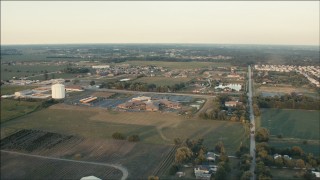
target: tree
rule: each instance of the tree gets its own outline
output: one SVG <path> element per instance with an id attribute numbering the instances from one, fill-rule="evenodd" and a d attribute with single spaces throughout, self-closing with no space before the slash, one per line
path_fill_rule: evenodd
<path id="1" fill-rule="evenodd" d="M 249 171 L 245 171 L 242 175 L 240 179 L 241 180 L 250 180 L 251 176 L 252 178 L 252 173 Z"/>
<path id="2" fill-rule="evenodd" d="M 186 147 L 181 147 L 177 149 L 175 156 L 175 162 L 177 163 L 181 163 L 185 162 L 191 158 L 193 154 L 190 148 Z"/>
<path id="3" fill-rule="evenodd" d="M 124 140 L 125 138 L 123 134 L 118 132 L 116 132 L 112 134 L 112 137 L 113 139 Z"/>
<path id="4" fill-rule="evenodd" d="M 174 144 L 177 145 L 178 145 L 182 144 L 182 140 L 179 138 L 175 138 L 174 140 Z"/>
<path id="5" fill-rule="evenodd" d="M 90 81 L 90 85 L 92 86 L 95 85 L 95 81 L 91 80 L 93 81 Z"/>
<path id="6" fill-rule="evenodd" d="M 297 146 L 293 146 L 291 150 L 292 156 L 301 156 L 305 153 L 304 152 L 301 148 L 302 147 Z"/>
<path id="7" fill-rule="evenodd" d="M 278 167 L 282 167 L 284 164 L 283 158 L 281 157 L 277 158 L 275 160 L 275 165 Z"/>
<path id="8" fill-rule="evenodd" d="M 224 145 L 222 141 L 220 141 L 216 144 L 215 148 L 215 152 L 216 151 L 221 154 L 224 154 L 225 152 L 225 150 Z"/>
<path id="9" fill-rule="evenodd" d="M 261 128 L 256 131 L 255 140 L 258 142 L 268 142 L 269 138 L 269 134 L 270 135 L 268 130 L 265 128 Z"/>
<path id="10" fill-rule="evenodd" d="M 131 142 L 135 142 L 140 141 L 140 139 L 138 135 L 132 135 L 128 137 L 128 141 Z"/>
<path id="11" fill-rule="evenodd" d="M 198 155 L 196 159 L 197 164 L 201 163 L 206 160 L 205 154 L 203 149 L 200 149 Z"/>
<path id="12" fill-rule="evenodd" d="M 217 171 L 214 176 L 215 180 L 225 180 L 226 179 L 227 173 L 223 166 L 220 165 L 220 167 L 219 165 Z"/>
<path id="13" fill-rule="evenodd" d="M 300 159 L 299 158 L 296 162 L 296 167 L 301 168 L 299 169 L 304 169 L 305 168 L 305 164 L 304 160 Z"/>

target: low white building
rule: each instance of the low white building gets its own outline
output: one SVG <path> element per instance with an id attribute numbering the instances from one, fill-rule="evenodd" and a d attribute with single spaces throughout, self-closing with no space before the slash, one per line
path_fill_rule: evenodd
<path id="1" fill-rule="evenodd" d="M 95 65 L 97 66 L 92 66 L 93 69 L 103 69 L 110 68 L 110 65 Z"/>
<path id="2" fill-rule="evenodd" d="M 87 177 L 83 177 L 79 180 L 103 180 L 99 178 L 94 176 L 85 176 Z"/>
<path id="3" fill-rule="evenodd" d="M 24 96 L 33 94 L 33 91 L 31 90 L 25 90 L 16 92 L 15 93 L 14 95 L 17 97 L 26 97 Z"/>

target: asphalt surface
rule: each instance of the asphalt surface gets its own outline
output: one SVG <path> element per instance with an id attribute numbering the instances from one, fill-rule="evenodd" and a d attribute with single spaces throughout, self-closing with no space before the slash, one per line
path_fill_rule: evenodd
<path id="1" fill-rule="evenodd" d="M 252 75 L 251 68 L 252 67 L 248 66 L 248 79 L 249 83 L 248 92 L 248 99 L 249 105 L 250 111 L 249 109 L 250 117 L 250 122 L 252 125 L 251 130 L 250 128 L 250 150 L 250 154 L 252 157 L 253 158 L 252 163 L 250 167 L 250 170 L 253 176 L 252 175 L 251 180 L 255 180 L 256 179 L 254 173 L 256 162 L 255 157 L 255 126 L 254 115 L 253 111 L 252 96 L 252 81 L 251 77 Z M 254 133 L 251 133 L 252 132 L 254 132 Z"/>

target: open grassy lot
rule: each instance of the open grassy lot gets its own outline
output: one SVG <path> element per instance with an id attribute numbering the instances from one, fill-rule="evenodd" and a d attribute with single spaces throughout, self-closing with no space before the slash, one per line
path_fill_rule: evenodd
<path id="1" fill-rule="evenodd" d="M 256 85 L 255 94 L 255 95 L 259 95 L 261 93 L 268 93 L 285 94 L 289 94 L 293 92 L 300 93 L 304 94 L 304 95 L 309 97 L 318 98 L 319 100 L 319 96 L 318 94 L 315 90 L 308 87 L 294 87 L 290 85 L 285 85 L 281 86 L 277 85 L 278 86 L 266 85 Z"/>
<path id="2" fill-rule="evenodd" d="M 37 109 L 41 103 L 40 101 L 36 102 L 18 101 L 19 100 L 7 99 L 1 99 L 1 123 L 2 123 L 11 119 L 24 115 L 33 111 Z"/>
<path id="3" fill-rule="evenodd" d="M 308 153 L 312 153 L 315 155 L 320 155 L 319 146 L 320 148 L 319 138 L 320 140 L 319 127 L 320 123 L 319 121 L 320 111 L 299 110 L 279 109 L 262 109 L 262 116 L 257 118 L 256 119 L 256 127 L 265 127 L 270 130 L 271 136 L 269 143 L 271 146 L 279 148 L 290 148 L 294 146 L 300 146 L 304 151 Z M 282 138 L 278 138 L 277 135 L 282 135 Z"/>
<path id="4" fill-rule="evenodd" d="M 210 62 L 198 62 L 194 61 L 190 62 L 175 62 L 157 61 L 128 61 L 124 63 L 137 66 L 138 65 L 150 65 L 166 67 L 172 69 L 189 69 L 202 68 L 206 68 L 210 66 L 222 67 L 223 66 L 230 66 L 230 64 L 228 63 Z"/>
<path id="5" fill-rule="evenodd" d="M 300 170 L 288 169 L 271 168 L 270 169 L 271 173 L 273 177 L 272 178 L 272 179 L 279 180 L 298 180 L 303 178 L 298 175 L 302 172 Z M 297 175 L 299 176 L 294 176 Z"/>
<path id="6" fill-rule="evenodd" d="M 37 88 L 34 86 L 14 86 L 8 85 L 10 86 L 5 85 L 7 86 L 1 86 L 1 95 L 8 95 L 13 94 L 18 91 L 22 91 L 23 90 Z"/>
<path id="7" fill-rule="evenodd" d="M 173 113 L 147 112 L 140 113 L 138 112 L 114 112 L 103 109 L 84 107 L 71 106 L 59 104 L 52 106 L 48 109 L 33 113 L 6 123 L 1 128 L 12 127 L 23 129 L 37 129 L 65 134 L 70 134 L 93 138 L 106 139 L 110 139 L 113 132 L 120 132 L 127 136 L 138 133 L 142 142 L 154 144 L 172 144 L 174 138 L 179 137 L 183 139 L 189 138 L 193 139 L 200 138 L 205 138 L 204 142 L 210 149 L 214 148 L 216 142 L 222 140 L 225 144 L 228 153 L 233 154 L 241 142 L 247 141 L 244 135 L 244 129 L 240 123 L 191 119 L 186 119 Z"/>
<path id="8" fill-rule="evenodd" d="M 318 140 L 320 139 L 319 128 L 320 111 L 303 110 L 273 109 L 262 109 L 261 126 L 269 129 L 271 134 L 276 136 L 277 135 L 282 134 L 284 138 L 290 138 L 309 139 Z"/>
<path id="9" fill-rule="evenodd" d="M 45 71 L 45 70 L 49 72 L 54 72 L 65 69 L 66 68 L 65 65 L 47 65 L 38 64 L 34 65 L 2 65 L 1 68 L 1 79 L 6 80 L 12 79 L 14 77 L 19 77 L 30 76 L 44 73 Z M 38 79 L 40 79 L 44 77 L 45 76 L 39 76 Z M 51 78 L 51 77 L 50 73 L 48 77 Z"/>
<path id="10" fill-rule="evenodd" d="M 13 100 L 14 99 L 1 99 L 1 113 L 0 111 L 1 117 L 1 123 L 2 123 L 9 120 L 23 115 L 33 111 L 41 104 L 41 101 L 33 102 Z M 17 91 L 21 91 L 23 90 L 35 88 L 36 87 L 24 86 L 2 86 L 1 89 L 1 94 L 4 95 L 8 95 L 13 94 Z"/>
<path id="11" fill-rule="evenodd" d="M 122 175 L 121 171 L 110 167 L 78 163 L 74 162 L 69 162 L 54 160 L 31 157 L 20 155 L 12 154 L 1 152 L 1 179 L 80 179 L 85 176 L 93 175 L 100 178 L 109 179 L 121 179 Z"/>
<path id="12" fill-rule="evenodd" d="M 150 84 L 152 83 L 157 85 L 158 86 L 169 85 L 169 86 L 171 85 L 178 84 L 182 82 L 187 82 L 191 80 L 191 78 L 175 78 L 159 77 L 141 77 L 143 78 L 139 78 L 133 81 L 136 82 L 148 83 Z"/>
<path id="13" fill-rule="evenodd" d="M 24 153 L 28 152 L 27 155 L 18 156 L 23 159 L 28 158 L 30 162 L 24 162 L 18 166 L 13 159 L 6 161 L 7 159 L 2 160 L 7 166 L 1 166 L 1 170 L 5 171 L 4 174 L 8 174 L 12 173 L 9 168 L 14 167 L 15 171 L 21 171 L 26 172 L 26 176 L 33 176 L 43 180 L 47 176 L 62 179 L 78 179 L 83 176 L 83 172 L 90 173 L 104 179 L 118 179 L 123 174 L 112 168 L 92 165 L 88 163 L 88 168 L 89 172 L 82 170 L 82 166 L 79 167 L 79 163 L 75 162 L 66 162 L 66 160 L 75 160 L 85 162 L 105 163 L 114 164 L 120 164 L 129 171 L 129 178 L 134 179 L 146 179 L 158 166 L 160 161 L 165 158 L 173 146 L 169 145 L 158 145 L 129 142 L 125 140 L 111 140 L 101 139 L 83 138 L 75 136 L 69 136 L 43 131 L 27 130 L 23 130 L 13 134 L 9 138 L 2 139 L 1 150 L 10 151 L 16 151 Z M 64 167 L 65 163 L 72 167 L 64 169 L 50 167 L 50 164 L 56 164 Z M 40 157 L 31 157 L 28 155 L 39 155 L 43 157 L 53 157 L 59 159 L 44 159 Z M 36 167 L 41 164 L 37 171 L 27 166 Z M 76 173 L 77 169 L 83 171 L 82 173 Z M 17 174 L 15 177 L 19 179 L 21 175 Z M 50 168 L 50 172 L 45 170 Z"/>

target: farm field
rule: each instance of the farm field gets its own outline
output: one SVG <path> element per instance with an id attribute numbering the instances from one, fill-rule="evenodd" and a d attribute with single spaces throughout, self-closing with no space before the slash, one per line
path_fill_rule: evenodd
<path id="1" fill-rule="evenodd" d="M 178 84 L 183 82 L 187 82 L 191 80 L 191 78 L 175 78 L 159 77 L 141 77 L 143 78 L 139 78 L 133 81 L 136 82 L 148 83 L 150 84 L 152 83 L 157 85 L 158 86 L 171 85 Z"/>
<path id="2" fill-rule="evenodd" d="M 63 66 L 65 65 L 57 65 L 53 66 L 36 64 L 37 65 L 2 65 L 1 68 L 1 78 L 5 80 L 13 79 L 11 78 L 14 77 L 19 77 L 30 76 L 34 75 L 41 74 L 46 70 L 49 72 L 53 72 L 57 71 L 62 70 L 67 67 Z M 42 79 L 45 77 L 41 76 L 38 76 L 38 77 L 34 79 Z M 59 74 L 55 74 L 55 77 L 55 78 L 59 78 L 57 77 L 56 76 Z M 48 77 L 51 78 L 51 74 L 50 73 Z"/>
<path id="3" fill-rule="evenodd" d="M 30 153 L 24 156 L 28 156 L 36 161 L 30 160 L 30 162 L 38 164 L 37 160 L 46 160 L 43 162 L 38 162 L 44 167 L 37 170 L 28 171 L 30 168 L 21 165 L 15 168 L 22 171 L 27 171 L 27 175 L 31 177 L 34 172 L 41 179 L 48 175 L 51 177 L 60 177 L 55 175 L 55 173 L 60 173 L 61 178 L 68 179 L 78 178 L 71 172 L 80 171 L 82 167 L 77 165 L 80 162 L 69 162 L 72 161 L 81 161 L 83 163 L 89 162 L 89 167 L 95 163 L 106 163 L 110 165 L 114 165 L 119 166 L 119 164 L 129 172 L 129 179 L 141 178 L 145 179 L 156 170 L 160 162 L 166 159 L 168 153 L 172 150 L 173 146 L 169 145 L 157 145 L 129 142 L 125 140 L 110 140 L 100 139 L 82 138 L 75 136 L 66 135 L 36 130 L 28 130 L 24 129 L 1 140 L 1 147 L 2 153 L 11 152 Z M 82 172 L 91 173 L 101 178 L 108 179 L 119 179 L 122 173 L 112 168 L 103 166 L 105 168 L 95 168 L 94 170 L 89 168 L 89 172 L 84 171 Z M 55 163 L 66 163 L 67 160 L 70 166 L 75 166 L 75 168 L 67 168 L 63 170 L 59 169 L 53 169 L 50 164 Z M 11 172 L 6 167 L 1 167 L 1 171 L 4 170 Z M 48 160 L 53 161 L 54 162 L 46 164 Z M 51 169 L 49 172 L 44 170 L 47 168 Z M 10 163 L 14 166 L 14 163 L 10 159 Z"/>
<path id="4" fill-rule="evenodd" d="M 189 138 L 194 139 L 201 138 L 205 139 L 204 143 L 208 148 L 213 149 L 216 143 L 220 140 L 224 142 L 226 149 L 229 154 L 233 154 L 239 146 L 240 141 L 244 143 L 248 140 L 245 138 L 243 126 L 239 123 L 218 121 L 201 120 L 193 118 L 189 119 L 172 113 L 148 112 L 138 113 L 140 112 L 124 112 L 110 111 L 103 109 L 84 107 L 80 107 L 61 104 L 52 106 L 48 109 L 33 113 L 6 123 L 2 125 L 2 128 L 31 129 L 36 129 L 65 134 L 77 135 L 83 137 L 105 139 L 110 139 L 113 132 L 121 132 L 126 136 L 138 134 L 142 142 L 150 144 L 173 144 L 174 138 L 180 138 L 184 139 Z"/>
<path id="5" fill-rule="evenodd" d="M 320 111 L 303 110 L 275 109 L 262 109 L 261 126 L 269 129 L 271 134 L 275 136 L 281 134 L 282 134 L 283 138 L 294 138 L 305 139 L 318 140 L 320 139 L 319 128 Z"/>
<path id="6" fill-rule="evenodd" d="M 314 90 L 310 88 L 306 87 L 294 87 L 289 85 L 283 86 L 279 86 L 263 85 L 259 85 L 255 90 L 255 94 L 258 95 L 261 93 L 263 94 L 264 93 L 268 94 L 268 93 L 272 94 L 272 93 L 281 95 L 282 94 L 289 94 L 293 92 L 300 93 L 305 94 L 303 95 L 315 98 L 319 98 L 319 97 L 318 93 Z"/>
<path id="7" fill-rule="evenodd" d="M 269 129 L 271 136 L 269 144 L 275 147 L 281 148 L 285 148 L 295 146 L 300 146 L 305 152 L 312 153 L 315 155 L 320 155 L 319 146 L 320 148 L 319 138 L 320 140 L 319 129 L 319 121 L 320 111 L 300 110 L 278 109 L 262 109 L 262 116 L 256 120 L 257 127 L 265 127 Z M 282 135 L 282 138 L 277 138 L 277 135 Z"/>
<path id="8" fill-rule="evenodd" d="M 95 175 L 97 177 L 101 178 L 120 179 L 122 175 L 121 171 L 110 167 L 106 167 L 102 166 L 78 163 L 74 162 L 67 162 L 55 160 L 43 159 L 25 156 L 21 155 L 11 154 L 5 152 L 1 152 L 1 179 L 65 179 L 66 177 L 69 179 L 79 179 L 85 176 Z"/>
<path id="9" fill-rule="evenodd" d="M 230 66 L 230 64 L 229 63 L 211 62 L 195 62 L 197 61 L 189 62 L 182 62 L 184 63 L 179 62 L 175 62 L 157 61 L 127 61 L 126 64 L 135 65 L 148 65 L 161 66 L 166 67 L 172 69 L 187 69 L 202 68 L 206 68 L 210 66 L 215 66 L 219 67 L 226 66 Z"/>

